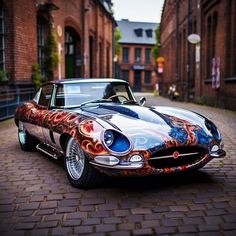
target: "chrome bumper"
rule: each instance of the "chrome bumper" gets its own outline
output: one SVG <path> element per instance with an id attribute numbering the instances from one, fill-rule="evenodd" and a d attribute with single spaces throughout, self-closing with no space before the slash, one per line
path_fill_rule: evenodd
<path id="1" fill-rule="evenodd" d="M 215 158 L 222 158 L 226 156 L 226 152 L 222 149 L 219 149 L 218 151 L 210 153 L 210 157 Z"/>
<path id="2" fill-rule="evenodd" d="M 123 164 L 113 165 L 113 166 L 97 163 L 96 163 L 92 161 L 90 163 L 95 166 L 96 166 L 112 169 L 122 169 L 126 170 L 139 169 L 143 167 L 143 162 L 134 163 L 130 163 L 130 162 L 126 164 L 121 165 Z"/>

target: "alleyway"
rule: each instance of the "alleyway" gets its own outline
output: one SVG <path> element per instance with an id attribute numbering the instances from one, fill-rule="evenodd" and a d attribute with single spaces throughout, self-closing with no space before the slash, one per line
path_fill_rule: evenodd
<path id="1" fill-rule="evenodd" d="M 207 116 L 217 124 L 222 134 L 227 155 L 224 159 L 216 159 L 199 171 L 173 176 L 125 179 L 109 179 L 101 186 L 95 189 L 83 190 L 73 188 L 68 182 L 62 162 L 53 160 L 37 152 L 24 152 L 20 149 L 17 138 L 17 130 L 12 120 L 4 121 L 0 125 L 0 235 L 34 235 L 123 235 L 153 235 L 170 234 L 188 235 L 192 234 L 199 235 L 236 235 L 236 112 L 187 103 L 172 102 L 164 98 L 147 95 L 147 105 L 170 105 L 192 110 Z"/>

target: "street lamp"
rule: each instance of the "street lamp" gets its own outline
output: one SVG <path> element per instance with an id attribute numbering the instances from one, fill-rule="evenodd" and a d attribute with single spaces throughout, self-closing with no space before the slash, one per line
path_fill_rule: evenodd
<path id="1" fill-rule="evenodd" d="M 189 44 L 190 43 L 194 45 L 195 45 L 195 69 L 196 79 L 199 80 L 200 80 L 200 47 L 201 37 L 197 34 L 190 34 L 188 37 Z"/>
<path id="2" fill-rule="evenodd" d="M 193 43 L 196 47 L 195 48 L 196 51 L 194 52 L 196 52 L 195 57 L 195 61 L 196 63 L 200 62 L 200 43 L 201 39 L 199 35 L 197 34 L 191 34 L 188 36 L 188 40 L 192 45 Z"/>

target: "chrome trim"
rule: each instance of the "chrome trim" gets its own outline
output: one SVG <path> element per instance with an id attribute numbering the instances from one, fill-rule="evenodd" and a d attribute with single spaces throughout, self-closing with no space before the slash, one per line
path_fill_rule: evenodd
<path id="1" fill-rule="evenodd" d="M 113 166 L 117 165 L 120 161 L 116 156 L 108 155 L 103 155 L 105 156 L 99 155 L 95 157 L 94 160 L 96 163 L 103 165 L 103 163 L 100 162 L 102 161 L 99 161 L 100 158 L 105 160 L 107 157 L 107 159 L 111 158 L 115 158 L 117 161 L 111 164 L 105 164 L 105 161 L 102 162 L 104 162 L 104 165 Z"/>
<path id="2" fill-rule="evenodd" d="M 21 145 L 25 145 L 26 141 L 26 130 L 24 126 L 23 122 L 19 121 L 18 134 L 19 140 L 21 144 Z"/>
<path id="3" fill-rule="evenodd" d="M 94 162 L 90 161 L 90 165 L 91 163 L 92 165 L 106 168 L 113 169 L 127 169 L 125 170 L 132 169 L 138 169 L 143 167 L 143 162 L 137 163 L 129 163 L 129 165 L 121 165 L 111 166 L 99 164 Z"/>
<path id="4" fill-rule="evenodd" d="M 58 158 L 59 157 L 64 155 L 63 152 L 60 151 L 53 148 L 53 147 L 49 145 L 44 143 L 41 143 L 37 145 L 36 148 L 38 150 L 53 158 L 57 160 Z M 55 149 L 55 152 L 58 152 L 56 153 L 52 153 Z M 53 150 L 48 150 L 51 148 Z"/>
<path id="5" fill-rule="evenodd" d="M 222 158 L 226 156 L 226 152 L 222 149 L 219 149 L 218 151 L 210 153 L 210 157 L 217 158 Z"/>
<path id="6" fill-rule="evenodd" d="M 75 138 L 71 137 L 68 142 L 67 144 L 66 151 L 66 168 L 69 175 L 72 179 L 76 181 L 79 180 L 84 173 L 85 169 L 85 154 L 83 150 L 78 144 Z"/>
<path id="7" fill-rule="evenodd" d="M 167 156 L 153 157 L 148 160 L 162 159 L 163 159 L 173 158 L 173 155 L 165 155 Z M 199 154 L 199 152 L 195 152 L 191 153 L 179 154 L 179 157 L 177 159 L 182 156 L 189 156 Z"/>
<path id="8" fill-rule="evenodd" d="M 117 156 L 126 155 L 130 152 L 133 148 L 134 147 L 132 142 L 131 141 L 126 135 L 119 131 L 115 129 L 110 128 L 108 129 L 102 130 L 100 138 L 101 138 L 102 145 L 113 155 Z M 128 140 L 130 144 L 129 150 L 128 148 L 126 151 L 122 152 L 116 152 L 110 149 L 106 144 L 104 140 L 104 135 L 105 131 L 107 131 L 108 130 L 112 130 L 112 131 L 120 133 L 120 134 L 125 136 Z"/>
<path id="9" fill-rule="evenodd" d="M 57 160 L 58 158 L 56 154 L 53 154 L 48 151 L 47 150 L 42 148 L 39 143 L 36 147 L 36 149 L 44 153 L 53 158 Z"/>

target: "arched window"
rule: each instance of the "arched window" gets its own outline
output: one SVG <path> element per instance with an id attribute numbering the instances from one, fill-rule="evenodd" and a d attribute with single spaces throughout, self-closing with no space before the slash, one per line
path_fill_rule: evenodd
<path id="1" fill-rule="evenodd" d="M 236 2 L 232 0 L 228 0 L 227 2 L 226 11 L 226 18 L 227 16 L 226 23 L 226 35 L 225 60 L 225 77 L 236 77 L 236 65 L 235 67 L 236 61 L 236 29 L 235 25 L 236 17 Z"/>
<path id="2" fill-rule="evenodd" d="M 81 41 L 79 36 L 77 32 L 73 27 L 67 26 L 65 28 L 65 46 L 64 44 L 65 50 L 65 74 L 66 78 L 77 78 L 81 77 L 81 67 L 82 63 L 81 58 Z"/>
<path id="3" fill-rule="evenodd" d="M 5 45 L 4 28 L 4 18 L 3 5 L 1 1 L 0 2 L 0 70 L 3 71 L 5 70 Z"/>
<path id="4" fill-rule="evenodd" d="M 212 61 L 214 57 L 215 59 L 216 43 L 216 36 L 217 26 L 218 16 L 217 12 L 214 12 L 214 14 L 209 16 L 208 18 L 207 25 L 207 66 L 207 75 L 209 79 L 211 76 L 212 70 L 211 72 L 212 66 Z"/>
<path id="5" fill-rule="evenodd" d="M 37 20 L 37 42 L 38 58 L 38 62 L 41 74 L 44 75 L 45 75 L 45 67 L 44 62 L 45 58 L 44 49 L 48 27 L 48 23 L 46 19 L 42 16 L 39 14 L 38 13 Z"/>

